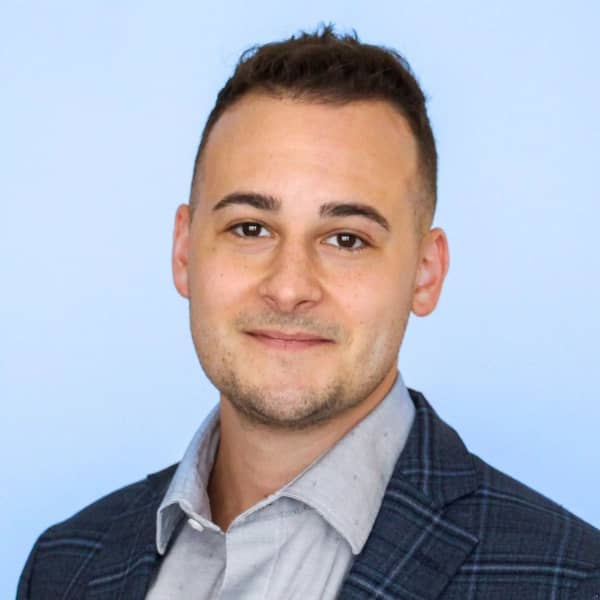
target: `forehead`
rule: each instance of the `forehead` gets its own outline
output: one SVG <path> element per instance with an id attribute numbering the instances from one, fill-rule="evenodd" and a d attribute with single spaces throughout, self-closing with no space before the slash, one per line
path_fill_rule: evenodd
<path id="1" fill-rule="evenodd" d="M 361 196 L 365 199 L 393 199 L 414 192 L 418 175 L 416 142 L 406 120 L 391 104 L 383 101 L 358 101 L 341 104 L 324 103 L 286 98 L 276 98 L 261 94 L 249 94 L 225 111 L 213 127 L 204 150 L 198 174 L 197 188 L 201 198 L 216 201 L 224 194 L 242 189 L 270 193 L 284 199 L 309 195 L 313 197 Z"/>

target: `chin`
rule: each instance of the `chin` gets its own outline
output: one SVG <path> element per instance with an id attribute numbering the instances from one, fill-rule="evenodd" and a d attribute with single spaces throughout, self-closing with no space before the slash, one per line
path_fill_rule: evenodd
<path id="1" fill-rule="evenodd" d="M 285 385 L 278 386 L 274 385 L 255 384 L 235 378 L 228 378 L 219 388 L 235 409 L 249 421 L 278 429 L 304 429 L 329 420 L 347 408 L 343 389 L 339 382 L 330 382 L 322 386 L 306 385 L 306 377 L 295 383 L 287 380 Z"/>

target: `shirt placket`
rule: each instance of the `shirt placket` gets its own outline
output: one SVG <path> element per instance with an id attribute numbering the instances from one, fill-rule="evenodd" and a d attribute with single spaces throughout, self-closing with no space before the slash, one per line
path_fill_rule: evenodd
<path id="1" fill-rule="evenodd" d="M 233 524 L 225 535 L 226 560 L 225 571 L 219 600 L 267 600 L 278 554 L 283 542 L 281 538 L 282 530 L 280 507 L 275 503 L 261 509 L 260 514 L 248 515 L 239 522 Z"/>

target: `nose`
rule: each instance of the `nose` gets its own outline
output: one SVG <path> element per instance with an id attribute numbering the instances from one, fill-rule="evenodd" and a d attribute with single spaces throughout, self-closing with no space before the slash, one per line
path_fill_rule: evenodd
<path id="1" fill-rule="evenodd" d="M 274 310 L 285 313 L 289 313 L 306 310 L 312 307 L 322 299 L 323 291 L 318 277 L 316 259 L 308 248 L 301 241 L 295 242 L 290 240 L 281 243 L 269 265 L 268 270 L 259 287 L 259 293 L 266 303 Z"/>

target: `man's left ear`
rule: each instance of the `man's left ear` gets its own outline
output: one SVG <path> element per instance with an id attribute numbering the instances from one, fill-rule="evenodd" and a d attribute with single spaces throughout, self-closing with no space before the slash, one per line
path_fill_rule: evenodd
<path id="1" fill-rule="evenodd" d="M 443 282 L 449 266 L 449 255 L 447 238 L 443 230 L 439 228 L 433 228 L 423 238 L 420 248 L 420 256 L 415 279 L 415 285 L 413 294 L 412 311 L 416 316 L 425 316 L 431 313 L 436 306 L 441 293 Z"/>

